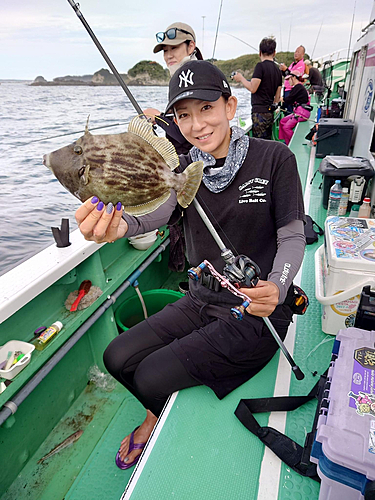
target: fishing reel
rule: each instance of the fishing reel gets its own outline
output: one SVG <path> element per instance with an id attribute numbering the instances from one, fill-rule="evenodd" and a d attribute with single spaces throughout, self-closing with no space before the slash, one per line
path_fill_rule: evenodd
<path id="1" fill-rule="evenodd" d="M 236 296 L 240 297 L 243 301 L 241 305 L 231 308 L 231 313 L 234 318 L 242 321 L 246 308 L 250 305 L 250 300 L 246 295 L 239 291 L 240 288 L 251 288 L 256 286 L 259 280 L 261 273 L 259 266 L 247 256 L 243 255 L 234 256 L 232 252 L 228 249 L 224 249 L 221 255 L 225 262 L 222 275 L 217 271 L 211 263 L 205 260 L 198 266 L 188 270 L 188 277 L 196 281 L 200 279 L 204 270 L 208 269 L 213 278 L 219 282 L 220 286 L 227 289 Z"/>

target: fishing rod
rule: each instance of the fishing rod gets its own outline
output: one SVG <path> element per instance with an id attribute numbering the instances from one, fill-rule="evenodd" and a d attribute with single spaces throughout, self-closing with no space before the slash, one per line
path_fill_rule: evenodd
<path id="1" fill-rule="evenodd" d="M 259 53 L 259 49 L 256 48 L 250 44 L 239 38 L 233 35 L 226 32 L 224 33 L 240 41 L 253 49 L 258 53 Z M 273 62 L 274 60 L 275 64 L 280 65 L 280 63 L 274 57 Z"/>
<path id="2" fill-rule="evenodd" d="M 79 18 L 100 52 L 116 78 L 128 97 L 137 112 L 138 115 L 143 115 L 143 110 L 142 110 L 132 94 L 110 59 L 100 43 L 82 14 L 80 10 L 79 4 L 74 2 L 74 0 L 67 0 L 68 2 L 76 13 L 77 17 Z"/>
<path id="3" fill-rule="evenodd" d="M 225 263 L 223 274 L 220 274 L 209 261 L 205 260 L 198 266 L 188 270 L 188 275 L 190 279 L 198 281 L 205 269 L 209 270 L 211 275 L 220 283 L 221 287 L 227 289 L 234 295 L 244 300 L 241 305 L 231 308 L 231 313 L 234 318 L 238 320 L 242 320 L 246 309 L 251 303 L 251 299 L 245 294 L 238 290 L 243 287 L 250 288 L 254 287 L 258 283 L 261 273 L 260 269 L 255 262 L 244 255 L 239 255 L 235 257 L 232 251 L 227 248 L 196 198 L 194 198 L 193 204 L 205 225 L 221 251 L 221 256 Z M 261 317 L 270 331 L 290 365 L 294 374 L 298 380 L 304 379 L 304 374 L 294 361 L 270 320 L 268 317 Z"/>
<path id="4" fill-rule="evenodd" d="M 236 39 L 245 44 L 253 49 L 258 53 L 259 51 L 260 50 L 250 44 L 241 39 L 240 38 L 226 32 L 225 33 L 225 34 L 230 36 Z"/>
<path id="5" fill-rule="evenodd" d="M 318 39 L 320 35 L 321 30 L 323 23 L 323 18 L 317 35 L 317 36 L 313 49 L 311 56 L 311 60 L 313 60 L 313 54 L 314 54 Z"/>
<path id="6" fill-rule="evenodd" d="M 231 313 L 236 319 L 241 320 L 246 309 L 252 300 L 236 288 L 256 286 L 260 276 L 260 270 L 258 266 L 246 256 L 240 255 L 235 257 L 232 251 L 226 248 L 223 242 L 203 209 L 195 197 L 193 203 L 199 215 L 217 244 L 221 251 L 221 255 L 225 263 L 224 270 L 225 277 L 218 273 L 208 261 L 205 261 L 196 268 L 189 270 L 188 274 L 190 279 L 199 279 L 200 274 L 205 267 L 208 267 L 213 274 L 214 278 L 220 282 L 221 286 L 228 289 L 235 295 L 242 298 L 243 302 L 240 306 L 231 309 Z M 139 115 L 145 115 L 107 55 L 79 10 L 79 5 L 75 4 L 73 0 L 67 0 L 75 11 L 97 47 L 103 56 L 137 111 Z M 297 379 L 300 380 L 304 378 L 304 374 L 294 362 L 268 317 L 263 317 L 263 319 L 290 364 Z M 221 9 L 223 0 L 221 1 L 218 24 L 219 24 Z"/>
<path id="7" fill-rule="evenodd" d="M 223 0 L 221 0 L 220 6 L 218 19 L 216 32 L 214 45 L 212 57 L 212 61 L 213 63 L 215 53 L 216 45 L 218 34 L 219 26 L 220 22 L 221 12 L 222 8 Z"/>

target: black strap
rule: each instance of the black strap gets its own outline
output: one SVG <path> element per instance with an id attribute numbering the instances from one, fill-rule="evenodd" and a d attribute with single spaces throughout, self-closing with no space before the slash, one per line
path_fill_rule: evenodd
<path id="1" fill-rule="evenodd" d="M 307 396 L 291 396 L 268 398 L 246 399 L 241 399 L 235 411 L 235 415 L 247 429 L 255 435 L 279 457 L 284 462 L 295 471 L 304 476 L 309 477 L 314 480 L 320 482 L 316 466 L 310 460 L 310 453 L 314 438 L 317 421 L 319 414 L 317 410 L 315 417 L 312 431 L 307 434 L 304 448 L 300 445 L 275 429 L 267 426 L 261 427 L 255 418 L 252 413 L 268 412 L 275 411 L 290 411 L 298 408 L 306 402 L 316 398 L 320 401 L 323 394 L 326 381 L 326 374 L 323 374 L 320 379 Z"/>

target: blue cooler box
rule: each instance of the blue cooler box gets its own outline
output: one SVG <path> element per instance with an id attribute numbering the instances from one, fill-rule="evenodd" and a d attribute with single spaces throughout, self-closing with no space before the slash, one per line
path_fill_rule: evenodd
<path id="1" fill-rule="evenodd" d="M 319 500 L 358 500 L 374 498 L 375 481 L 375 332 L 352 327 L 345 330 L 340 330 L 335 340 L 331 364 L 329 369 L 323 398 L 320 404 L 316 434 L 311 453 L 311 461 L 317 464 L 318 473 L 321 480 L 321 486 Z"/>

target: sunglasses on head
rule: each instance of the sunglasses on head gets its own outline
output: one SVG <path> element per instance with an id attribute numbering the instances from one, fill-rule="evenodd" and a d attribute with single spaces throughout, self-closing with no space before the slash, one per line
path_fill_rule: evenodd
<path id="1" fill-rule="evenodd" d="M 194 41 L 194 37 L 193 34 L 185 30 L 177 28 L 171 28 L 164 32 L 158 32 L 156 35 L 156 39 L 158 43 L 160 43 L 164 41 L 166 37 L 171 40 L 175 39 L 177 35 L 177 31 L 179 31 L 183 33 L 188 34 L 192 36 Z"/>

